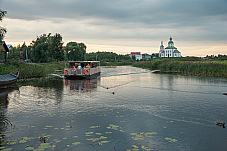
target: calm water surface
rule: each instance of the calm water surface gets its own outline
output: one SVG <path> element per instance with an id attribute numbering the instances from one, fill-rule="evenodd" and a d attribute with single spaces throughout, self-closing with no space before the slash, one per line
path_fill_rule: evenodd
<path id="1" fill-rule="evenodd" d="M 22 81 L 18 81 L 17 87 L 6 90 L 1 89 L 0 96 L 0 150 L 54 150 L 61 151 L 65 150 L 86 151 L 116 151 L 139 150 L 180 150 L 184 151 L 195 150 L 227 150 L 227 128 L 223 128 L 215 125 L 215 122 L 227 122 L 227 96 L 222 94 L 227 91 L 227 79 L 219 78 L 207 78 L 201 77 L 154 73 L 148 70 L 126 66 L 121 67 L 102 67 L 102 74 L 100 78 L 89 80 L 68 80 L 51 77 L 39 79 Z M 45 137 L 45 143 L 39 140 L 40 137 Z"/>

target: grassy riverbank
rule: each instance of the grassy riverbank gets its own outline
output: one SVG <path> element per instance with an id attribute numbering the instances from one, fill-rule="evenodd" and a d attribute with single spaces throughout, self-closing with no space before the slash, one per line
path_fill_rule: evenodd
<path id="1" fill-rule="evenodd" d="M 203 61 L 194 59 L 182 58 L 175 59 L 171 58 L 165 58 L 163 59 L 155 59 L 151 61 L 147 61 L 133 62 L 135 63 L 129 62 L 101 62 L 102 67 L 103 66 L 114 66 L 129 65 L 133 64 L 133 66 L 137 67 L 153 69 L 157 69 L 163 71 L 179 72 L 181 73 L 193 75 L 208 76 L 220 77 L 224 77 L 227 78 L 227 61 Z M 6 64 L 8 65 L 0 65 L 0 75 L 16 72 L 19 68 L 20 72 L 20 79 L 36 78 L 41 77 L 47 76 L 49 74 L 54 73 L 63 74 L 64 64 L 64 62 L 42 63 L 26 63 L 22 61 L 19 61 L 19 63 L 16 59 L 15 61 L 11 61 Z M 57 72 L 58 69 L 61 72 Z"/>
<path id="2" fill-rule="evenodd" d="M 20 72 L 20 74 L 19 78 L 22 79 L 36 78 L 43 77 L 47 76 L 47 75 L 52 73 L 63 74 L 63 70 L 65 66 L 64 62 L 60 62 L 44 63 L 26 63 L 23 61 L 19 61 L 16 60 L 12 61 L 8 61 L 6 65 L 0 65 L 0 75 L 12 73 L 16 72 L 19 68 Z M 115 66 L 130 65 L 133 63 L 131 62 L 101 62 L 101 66 Z"/>
<path id="3" fill-rule="evenodd" d="M 156 60 L 139 62 L 133 64 L 133 66 L 137 67 L 153 69 L 157 69 L 163 71 L 167 71 L 178 72 L 186 74 L 195 75 L 206 76 L 223 77 L 227 78 L 227 61 L 188 61 L 181 59 L 154 59 Z"/>
<path id="4" fill-rule="evenodd" d="M 132 62 L 101 62 L 100 65 L 103 66 L 118 66 L 131 65 L 134 63 Z"/>
<path id="5" fill-rule="evenodd" d="M 20 61 L 18 62 L 17 60 L 15 61 L 8 62 L 6 65 L 0 65 L 0 75 L 11 73 L 13 73 L 17 71 L 18 69 L 20 70 L 20 74 L 19 78 L 21 79 L 34 78 L 42 77 L 46 76 L 51 73 L 56 73 L 56 70 L 62 70 L 62 73 L 64 68 L 64 63 L 59 62 L 47 63 L 26 63 L 22 61 Z"/>

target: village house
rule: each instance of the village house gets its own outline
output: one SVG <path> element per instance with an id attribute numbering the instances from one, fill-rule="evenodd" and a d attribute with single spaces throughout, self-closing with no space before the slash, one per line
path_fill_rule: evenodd
<path id="1" fill-rule="evenodd" d="M 132 52 L 128 55 L 131 57 L 132 60 L 134 58 L 136 60 L 151 60 L 152 57 L 153 56 L 146 53 L 142 54 L 139 52 Z"/>
<path id="2" fill-rule="evenodd" d="M 132 52 L 128 55 L 131 57 L 132 60 L 134 56 L 135 60 L 142 60 L 142 54 L 139 52 Z"/>
<path id="3" fill-rule="evenodd" d="M 1 44 L 0 42 L 0 64 L 5 64 L 7 56 L 7 52 L 9 52 L 9 50 L 5 42 L 3 40 Z"/>

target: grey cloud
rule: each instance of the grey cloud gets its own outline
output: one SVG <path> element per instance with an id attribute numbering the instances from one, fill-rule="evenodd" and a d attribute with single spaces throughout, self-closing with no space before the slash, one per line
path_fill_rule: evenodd
<path id="1" fill-rule="evenodd" d="M 85 22 L 89 25 L 96 26 L 98 30 L 89 34 L 87 33 L 83 34 L 83 36 L 90 36 L 95 37 L 97 35 L 102 38 L 118 38 L 146 38 L 148 39 L 160 35 L 165 35 L 168 28 L 168 35 L 174 33 L 177 35 L 184 33 L 185 36 L 191 36 L 191 38 L 201 38 L 207 38 L 210 33 L 216 36 L 218 39 L 227 38 L 223 33 L 226 32 L 226 28 L 222 27 L 227 24 L 227 0 L 206 0 L 201 1 L 197 0 L 161 0 L 163 1 L 155 0 L 63 0 L 44 0 L 0 0 L 0 5 L 1 9 L 8 11 L 7 17 L 12 18 L 30 20 L 47 20 L 58 23 L 63 22 L 67 22 L 67 20 L 80 20 Z"/>
<path id="2" fill-rule="evenodd" d="M 145 24 L 149 24 L 152 23 L 154 24 L 174 22 L 176 23 L 184 20 L 185 24 L 199 20 L 203 20 L 203 18 L 207 16 L 211 17 L 222 16 L 224 17 L 227 13 L 226 8 L 227 4 L 227 0 L 220 0 L 216 1 L 212 0 L 201 1 L 195 0 L 186 1 L 178 0 L 170 0 L 172 1 L 164 0 L 162 1 L 150 0 L 95 0 L 68 0 L 64 1 L 54 0 L 48 0 L 44 1 L 36 0 L 31 1 L 23 0 L 2 0 L 1 4 L 8 12 L 10 17 L 14 18 L 27 19 L 32 20 L 32 19 L 59 18 L 81 19 L 92 18 L 110 19 L 111 20 L 127 22 L 141 22 Z"/>

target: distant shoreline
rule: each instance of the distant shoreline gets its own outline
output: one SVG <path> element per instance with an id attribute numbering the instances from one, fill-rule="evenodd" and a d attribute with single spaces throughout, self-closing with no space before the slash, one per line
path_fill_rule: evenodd
<path id="1" fill-rule="evenodd" d="M 220 77 L 227 78 L 227 61 L 188 61 L 170 60 L 165 60 L 155 59 L 157 60 L 147 61 L 143 61 L 132 64 L 136 67 L 146 68 L 160 70 L 166 72 L 176 72 L 191 75 L 203 76 L 212 77 Z"/>

